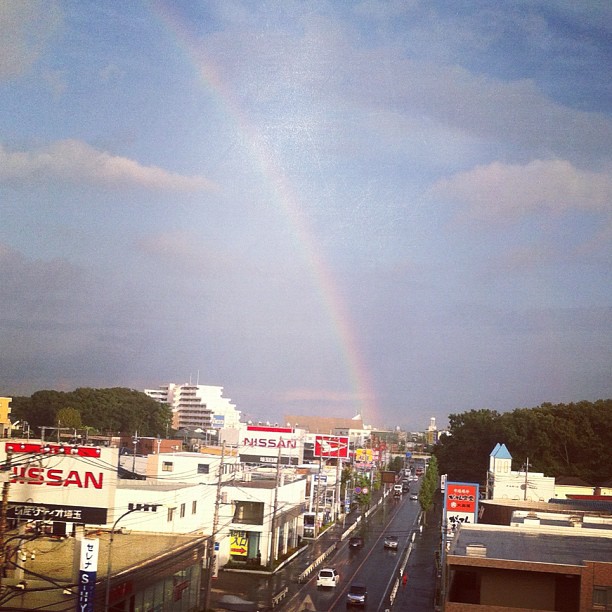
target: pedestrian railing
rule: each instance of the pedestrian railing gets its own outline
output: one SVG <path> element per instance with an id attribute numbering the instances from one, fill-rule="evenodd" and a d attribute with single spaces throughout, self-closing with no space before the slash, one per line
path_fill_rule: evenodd
<path id="1" fill-rule="evenodd" d="M 272 601 L 271 604 L 273 608 L 277 606 L 287 595 L 290 589 L 286 586 L 277 594 L 272 597 Z"/>
<path id="2" fill-rule="evenodd" d="M 312 563 L 298 576 L 298 583 L 305 582 L 308 576 L 330 555 L 336 550 L 337 546 L 337 542 L 333 544 L 325 551 Z"/>

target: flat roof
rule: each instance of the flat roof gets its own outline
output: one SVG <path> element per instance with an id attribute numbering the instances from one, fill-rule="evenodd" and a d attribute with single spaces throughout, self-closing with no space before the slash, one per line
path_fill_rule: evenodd
<path id="1" fill-rule="evenodd" d="M 57 537 L 44 535 L 22 543 L 21 550 L 26 552 L 26 561 L 22 563 L 32 574 L 26 571 L 24 577 L 28 585 L 24 592 L 17 592 L 9 604 L 25 609 L 66 610 L 70 599 L 62 593 L 62 587 L 74 584 L 76 579 L 72 572 L 74 555 L 77 542 L 74 537 Z M 200 535 L 163 534 L 116 530 L 114 534 L 111 550 L 109 530 L 97 529 L 85 529 L 85 537 L 99 539 L 99 551 L 97 571 L 97 579 L 104 581 L 107 574 L 109 551 L 112 555 L 112 574 L 119 584 L 121 580 L 117 575 L 164 556 L 175 555 L 181 551 L 193 546 L 202 546 L 207 537 Z M 8 532 L 5 536 L 5 540 L 12 548 L 18 545 L 20 537 L 14 532 Z M 8 576 L 3 579 L 3 586 L 15 584 L 17 580 L 13 575 L 13 571 L 9 571 Z"/>
<path id="2" fill-rule="evenodd" d="M 466 548 L 470 545 L 481 545 L 487 550 L 483 558 L 533 563 L 584 566 L 585 561 L 592 561 L 612 563 L 612 532 L 570 527 L 559 528 L 555 527 L 517 527 L 490 525 L 476 525 L 462 524 L 454 537 L 448 554 L 463 557 L 478 558 L 467 553 Z"/>

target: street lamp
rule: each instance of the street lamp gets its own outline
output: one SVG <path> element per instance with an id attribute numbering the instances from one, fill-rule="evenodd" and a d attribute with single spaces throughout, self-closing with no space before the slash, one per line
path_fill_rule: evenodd
<path id="1" fill-rule="evenodd" d="M 108 612 L 109 608 L 110 598 L 111 575 L 112 563 L 112 545 L 113 543 L 115 530 L 118 523 L 126 516 L 137 511 L 147 511 L 151 510 L 155 512 L 157 511 L 157 507 L 162 504 L 129 504 L 129 509 L 116 519 L 111 529 L 108 550 L 108 554 L 106 580 L 105 605 L 104 610 Z"/>

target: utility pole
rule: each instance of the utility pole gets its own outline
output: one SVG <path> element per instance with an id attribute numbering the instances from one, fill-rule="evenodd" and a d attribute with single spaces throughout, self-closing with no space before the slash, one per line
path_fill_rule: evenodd
<path id="1" fill-rule="evenodd" d="M 271 527 L 271 542 L 270 553 L 268 563 L 271 569 L 274 562 L 276 549 L 277 545 L 276 540 L 276 517 L 278 506 L 278 491 L 280 483 L 281 465 L 281 446 L 279 446 L 277 461 L 277 466 L 275 482 L 275 489 Z"/>
<path id="2" fill-rule="evenodd" d="M 137 445 L 139 441 L 138 436 L 137 430 L 136 429 L 133 439 L 133 455 L 132 472 L 135 473 L 135 462 Z"/>
<path id="3" fill-rule="evenodd" d="M 4 538 L 6 533 L 7 521 L 8 499 L 9 495 L 11 462 L 12 450 L 7 448 L 6 469 L 4 476 L 7 479 L 3 481 L 2 490 L 2 494 L 0 512 L 0 586 L 2 585 L 2 581 L 5 569 L 6 559 L 6 550 Z"/>
<path id="4" fill-rule="evenodd" d="M 529 458 L 527 457 L 525 468 L 525 473 L 524 494 L 524 499 L 526 502 L 527 498 L 528 481 L 529 465 Z"/>
<path id="5" fill-rule="evenodd" d="M 315 525 L 314 534 L 315 540 L 317 539 L 319 530 L 318 528 L 319 514 L 320 492 L 320 485 L 322 465 L 322 457 L 319 457 L 319 468 L 317 478 L 316 490 L 315 511 Z"/>
<path id="6" fill-rule="evenodd" d="M 204 599 L 204 610 L 207 611 L 210 607 L 210 601 L 212 586 L 212 577 L 214 566 L 214 545 L 218 530 L 219 516 L 219 508 L 221 501 L 221 493 L 222 479 L 224 467 L 224 460 L 225 442 L 222 442 L 221 455 L 218 474 L 218 480 L 216 494 L 216 501 L 213 519 L 212 532 L 206 547 L 206 560 L 207 568 L 206 583 Z"/>

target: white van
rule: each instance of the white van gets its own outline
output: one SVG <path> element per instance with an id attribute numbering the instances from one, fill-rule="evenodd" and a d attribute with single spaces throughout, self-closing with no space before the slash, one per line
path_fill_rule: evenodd
<path id="1" fill-rule="evenodd" d="M 402 484 L 395 484 L 394 487 L 394 495 L 397 496 L 401 496 L 403 491 Z"/>

